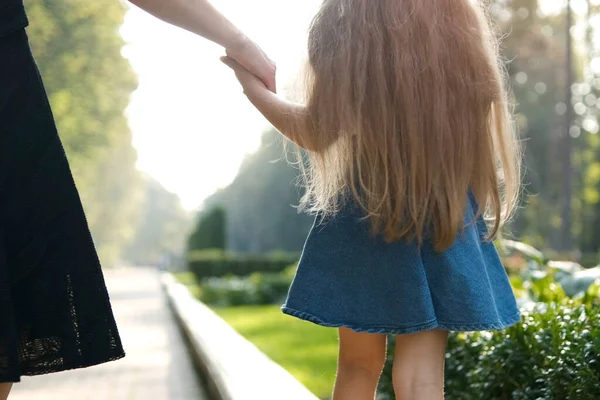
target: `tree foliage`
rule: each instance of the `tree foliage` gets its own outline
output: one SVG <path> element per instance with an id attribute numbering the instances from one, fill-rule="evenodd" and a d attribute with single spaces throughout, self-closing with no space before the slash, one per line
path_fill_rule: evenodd
<path id="1" fill-rule="evenodd" d="M 298 170 L 287 163 L 283 158 L 283 141 L 276 131 L 269 129 L 264 133 L 261 147 L 256 153 L 249 155 L 243 163 L 237 176 L 231 185 L 215 194 L 205 201 L 205 209 L 209 210 L 216 205 L 222 206 L 227 211 L 227 239 L 228 249 L 240 252 L 265 253 L 279 250 L 288 251 L 301 251 L 307 233 L 312 223 L 312 218 L 298 212 L 294 206 L 298 204 L 301 192 L 297 185 Z"/>
<path id="2" fill-rule="evenodd" d="M 226 247 L 226 211 L 221 207 L 215 207 L 200 217 L 196 228 L 189 237 L 188 247 L 189 251 L 205 250 L 210 249 L 217 249 L 224 250 Z"/>
<path id="3" fill-rule="evenodd" d="M 137 223 L 131 227 L 135 233 L 133 241 L 127 247 L 124 254 L 125 259 L 139 265 L 146 265 L 155 264 L 160 257 L 166 255 L 176 256 L 184 253 L 186 240 L 189 232 L 192 227 L 192 221 L 188 212 L 183 209 L 177 196 L 167 191 L 155 180 L 147 176 L 143 178 L 144 183 L 143 196 L 144 200 L 139 210 L 139 217 Z"/>

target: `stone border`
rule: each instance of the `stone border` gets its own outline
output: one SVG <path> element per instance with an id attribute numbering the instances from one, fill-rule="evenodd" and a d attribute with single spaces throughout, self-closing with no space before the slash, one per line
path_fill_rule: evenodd
<path id="1" fill-rule="evenodd" d="M 189 342 L 192 354 L 199 367 L 206 375 L 211 395 L 218 400 L 317 400 L 319 399 L 280 366 L 273 361 L 233 329 L 212 310 L 192 296 L 185 286 L 177 282 L 171 274 L 163 273 L 161 280 L 171 307 L 179 323 Z"/>

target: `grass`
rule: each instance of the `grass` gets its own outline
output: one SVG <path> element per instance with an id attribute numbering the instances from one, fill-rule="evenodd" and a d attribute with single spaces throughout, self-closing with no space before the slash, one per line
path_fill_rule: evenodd
<path id="1" fill-rule="evenodd" d="M 328 398 L 332 390 L 335 374 L 337 359 L 337 329 L 325 328 L 284 315 L 277 306 L 247 306 L 241 307 L 214 309 L 218 314 L 243 336 L 253 343 L 263 352 L 289 372 L 317 396 L 321 398 Z"/>
<path id="2" fill-rule="evenodd" d="M 325 399 L 330 397 L 333 386 L 337 361 L 338 342 L 336 329 L 322 327 L 311 323 L 305 322 L 283 314 L 277 305 L 267 306 L 250 306 L 213 309 L 219 315 L 243 336 L 258 347 L 263 352 L 289 372 L 319 398 Z M 193 273 L 179 273 L 174 275 L 178 281 L 188 287 L 192 294 L 198 297 L 200 291 Z"/>

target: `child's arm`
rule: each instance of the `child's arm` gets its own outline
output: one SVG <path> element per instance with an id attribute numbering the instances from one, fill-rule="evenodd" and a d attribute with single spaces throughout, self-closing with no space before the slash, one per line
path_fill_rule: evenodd
<path id="1" fill-rule="evenodd" d="M 312 151 L 317 151 L 315 143 L 310 139 L 315 136 L 305 106 L 288 101 L 267 90 L 263 84 L 261 91 L 256 93 L 249 91 L 245 92 L 250 101 L 265 117 L 276 129 L 293 142 L 304 149 Z"/>
<path id="2" fill-rule="evenodd" d="M 307 150 L 316 152 L 324 150 L 323 148 L 324 144 L 318 144 L 312 124 L 305 106 L 285 100 L 268 90 L 262 82 L 234 60 L 228 57 L 223 57 L 221 60 L 228 66 L 233 69 L 244 90 L 244 92 L 250 101 L 278 131 L 299 146 Z"/>

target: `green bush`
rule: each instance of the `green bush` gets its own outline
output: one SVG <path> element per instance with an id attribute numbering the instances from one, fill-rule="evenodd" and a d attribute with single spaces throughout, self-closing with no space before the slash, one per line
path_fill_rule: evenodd
<path id="1" fill-rule="evenodd" d="M 543 253 L 533 247 L 523 243 L 507 240 L 503 240 L 497 244 L 503 255 L 503 262 L 511 278 L 511 282 L 518 297 L 531 302 L 559 302 L 566 298 L 576 299 L 583 297 L 590 286 L 600 282 L 600 267 L 590 268 L 584 268 L 579 263 L 567 261 L 557 261 L 553 260 Z"/>
<path id="2" fill-rule="evenodd" d="M 293 271 L 295 271 L 295 266 L 291 266 L 285 271 L 278 273 L 255 273 L 247 277 L 230 276 L 219 278 L 214 277 L 206 279 L 201 283 L 200 287 L 199 296 L 201 301 L 209 305 L 219 307 L 224 307 L 248 305 L 257 305 L 280 304 L 284 301 L 293 278 Z"/>
<path id="3" fill-rule="evenodd" d="M 197 251 L 189 253 L 188 258 L 188 269 L 200 280 L 212 277 L 223 277 L 228 275 L 239 276 L 239 277 L 248 276 L 256 272 L 266 272 L 275 273 L 280 272 L 298 260 L 298 254 L 277 253 L 270 255 L 261 255 L 231 254 L 216 250 L 207 250 L 205 251 Z"/>
<path id="4" fill-rule="evenodd" d="M 569 301 L 566 305 L 540 304 L 530 313 L 524 313 L 522 322 L 504 331 L 492 332 L 452 333 L 449 339 L 446 361 L 446 391 L 448 400 L 535 400 L 539 399 L 566 400 L 591 400 L 600 398 L 600 307 L 578 306 Z M 394 347 L 392 342 L 389 352 L 389 358 L 379 387 L 383 398 L 393 399 L 393 391 L 391 383 L 391 363 Z"/>

